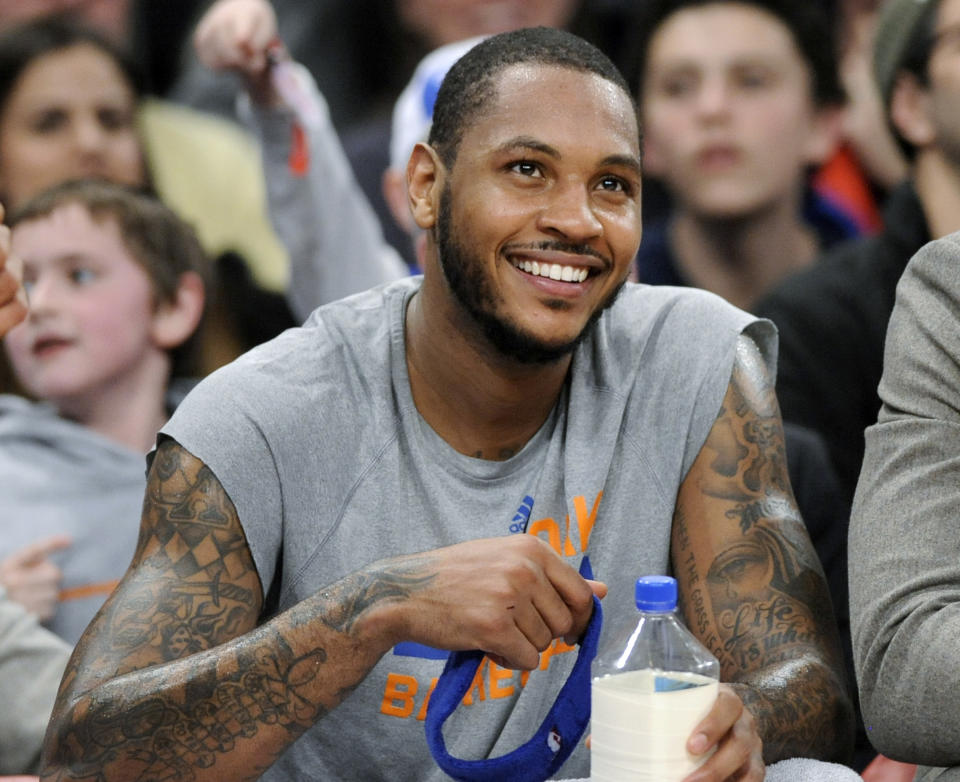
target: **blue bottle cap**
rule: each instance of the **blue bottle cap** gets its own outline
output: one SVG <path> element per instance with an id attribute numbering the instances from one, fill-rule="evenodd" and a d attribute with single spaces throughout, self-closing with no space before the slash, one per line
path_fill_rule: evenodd
<path id="1" fill-rule="evenodd" d="M 644 611 L 674 611 L 677 606 L 677 582 L 673 577 L 655 575 L 641 577 L 637 579 L 635 586 L 635 602 L 638 609 Z"/>

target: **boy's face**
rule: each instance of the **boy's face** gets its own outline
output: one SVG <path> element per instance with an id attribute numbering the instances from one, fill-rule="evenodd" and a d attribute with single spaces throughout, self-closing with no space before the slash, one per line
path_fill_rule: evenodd
<path id="1" fill-rule="evenodd" d="M 116 221 L 109 217 L 95 222 L 83 206 L 73 203 L 61 206 L 47 216 L 20 223 L 12 230 L 12 250 L 24 261 L 24 282 L 30 297 L 29 317 L 7 335 L 5 345 L 17 377 L 26 389 L 39 398 L 52 402 L 62 413 L 85 409 L 85 400 L 126 389 L 135 394 L 147 363 L 162 351 L 153 338 L 156 307 L 154 289 L 145 270 L 132 256 L 122 241 Z"/>
<path id="2" fill-rule="evenodd" d="M 741 217 L 772 206 L 778 199 L 797 197 L 807 167 L 829 152 L 833 142 L 831 112 L 816 110 L 812 99 L 811 74 L 787 27 L 776 16 L 748 4 L 720 2 L 678 11 L 663 22 L 650 42 L 644 79 L 642 110 L 646 140 L 646 171 L 664 180 L 680 207 L 709 218 Z"/>

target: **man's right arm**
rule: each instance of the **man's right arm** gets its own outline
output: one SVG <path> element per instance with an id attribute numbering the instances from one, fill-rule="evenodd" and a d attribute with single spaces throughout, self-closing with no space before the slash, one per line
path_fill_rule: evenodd
<path id="1" fill-rule="evenodd" d="M 234 506 L 210 470 L 173 441 L 160 445 L 150 471 L 136 556 L 123 580 L 82 637 L 65 673 L 46 741 L 44 778 L 118 780 L 140 778 L 255 779 L 325 711 L 333 708 L 366 674 L 382 653 L 356 620 L 364 608 L 362 584 L 341 582 L 257 628 L 262 602 L 262 588 Z M 352 601 L 343 599 L 346 590 L 356 590 Z"/>
<path id="2" fill-rule="evenodd" d="M 509 667 L 532 669 L 554 637 L 578 638 L 590 618 L 593 592 L 603 595 L 605 587 L 584 580 L 545 543 L 532 535 L 466 542 L 438 550 L 377 561 L 324 588 L 268 622 L 257 626 L 264 594 L 236 510 L 211 470 L 172 440 L 161 443 L 150 471 L 137 551 L 125 577 L 84 634 L 68 666 L 46 739 L 44 779 L 96 779 L 101 782 L 139 778 L 189 778 L 196 781 L 257 779 L 293 741 L 350 693 L 397 640 L 412 640 L 448 650 L 483 649 Z"/>

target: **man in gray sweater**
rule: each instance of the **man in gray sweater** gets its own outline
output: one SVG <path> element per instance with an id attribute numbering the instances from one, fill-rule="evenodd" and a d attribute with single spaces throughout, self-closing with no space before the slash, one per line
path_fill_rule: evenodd
<path id="1" fill-rule="evenodd" d="M 867 430 L 865 459 L 855 499 L 849 541 L 851 622 L 862 709 L 868 733 L 876 748 L 893 759 L 929 766 L 918 771 L 917 780 L 960 780 L 960 621 L 960 539 L 956 533 L 960 511 L 960 281 L 960 233 L 927 244 L 910 262 L 901 280 L 887 338 L 883 376 L 879 388 L 882 404 L 878 422 Z"/>

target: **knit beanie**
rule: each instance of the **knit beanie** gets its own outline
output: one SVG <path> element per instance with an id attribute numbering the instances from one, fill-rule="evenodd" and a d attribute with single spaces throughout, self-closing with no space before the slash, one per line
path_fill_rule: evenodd
<path id="1" fill-rule="evenodd" d="M 894 85 L 898 72 L 904 64 L 905 57 L 909 54 L 910 45 L 924 21 L 927 13 L 933 11 L 938 0 L 887 0 L 881 7 L 877 24 L 874 43 L 874 73 L 884 107 L 888 108 Z"/>

